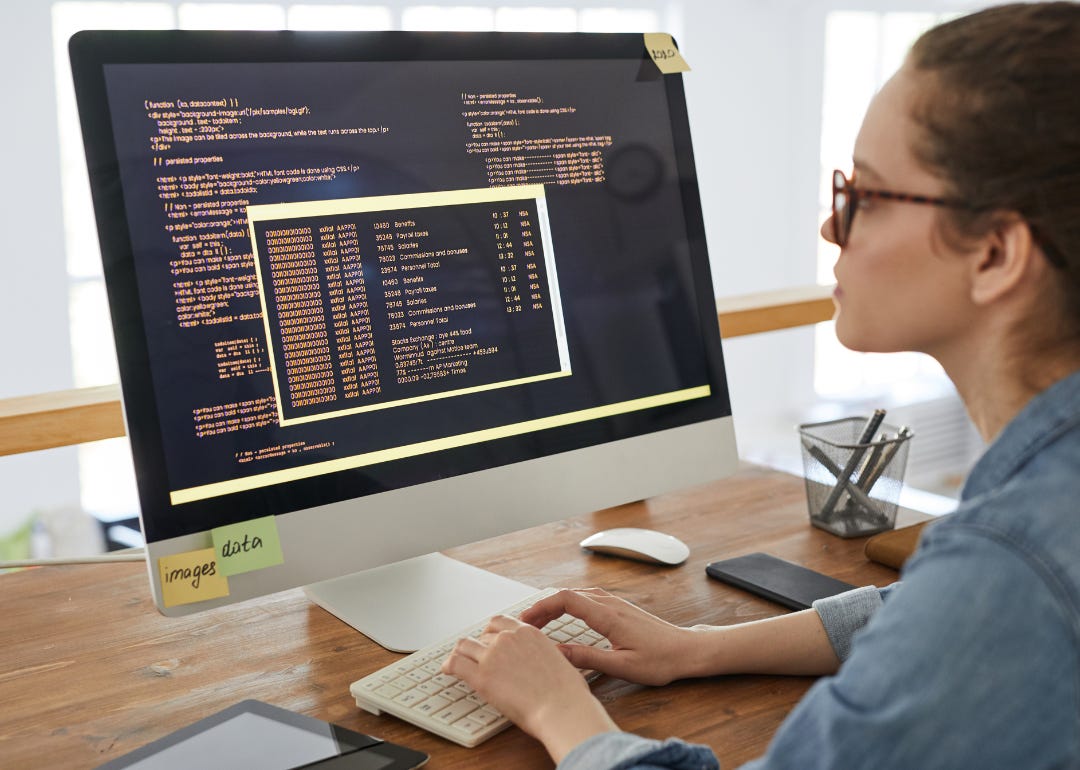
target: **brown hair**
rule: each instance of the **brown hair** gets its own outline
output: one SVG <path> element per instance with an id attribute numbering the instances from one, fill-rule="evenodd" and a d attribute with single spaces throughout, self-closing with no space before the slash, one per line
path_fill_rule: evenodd
<path id="1" fill-rule="evenodd" d="M 1027 222 L 1048 260 L 1062 273 L 1063 301 L 1076 329 L 1080 329 L 1080 2 L 1049 2 L 998 6 L 950 21 L 925 33 L 914 45 L 908 60 L 914 71 L 931 79 L 912 115 L 920 131 L 913 150 L 919 161 L 946 182 L 950 195 L 970 207 L 943 212 L 946 235 L 962 238 L 985 234 L 1003 212 L 1016 212 Z"/>

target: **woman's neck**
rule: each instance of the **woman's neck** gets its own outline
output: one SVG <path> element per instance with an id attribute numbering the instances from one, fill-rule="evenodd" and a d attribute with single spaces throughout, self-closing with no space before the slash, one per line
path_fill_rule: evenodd
<path id="1" fill-rule="evenodd" d="M 986 343 L 974 348 L 970 343 L 954 355 L 942 354 L 935 356 L 955 385 L 972 421 L 986 443 L 991 442 L 1004 428 L 1034 397 L 1054 384 L 1080 369 L 1080 350 L 1075 343 L 1055 345 L 1053 349 L 1037 350 L 1030 346 L 1018 351 L 1014 345 Z"/>

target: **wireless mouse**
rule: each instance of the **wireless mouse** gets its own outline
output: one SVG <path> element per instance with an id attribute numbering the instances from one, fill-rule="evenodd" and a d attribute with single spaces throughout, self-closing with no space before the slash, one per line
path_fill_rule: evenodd
<path id="1" fill-rule="evenodd" d="M 615 528 L 595 533 L 580 542 L 581 547 L 594 552 L 646 562 L 670 565 L 677 565 L 682 563 L 688 558 L 690 550 L 686 544 L 673 536 L 653 530 L 640 528 Z"/>

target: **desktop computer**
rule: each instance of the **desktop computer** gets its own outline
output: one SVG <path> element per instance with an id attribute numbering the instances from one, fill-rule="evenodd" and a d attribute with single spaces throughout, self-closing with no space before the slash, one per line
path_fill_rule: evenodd
<path id="1" fill-rule="evenodd" d="M 437 555 L 442 549 L 715 479 L 735 470 L 733 428 L 681 76 L 662 74 L 648 56 L 641 34 L 166 32 L 77 33 L 70 50 L 120 370 L 125 418 L 135 466 L 152 592 L 162 613 L 184 614 L 302 585 L 318 603 L 392 649 L 416 649 L 533 589 Z"/>

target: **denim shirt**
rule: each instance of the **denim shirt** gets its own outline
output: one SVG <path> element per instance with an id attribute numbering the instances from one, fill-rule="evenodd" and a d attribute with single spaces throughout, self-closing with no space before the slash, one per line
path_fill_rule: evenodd
<path id="1" fill-rule="evenodd" d="M 764 757 L 744 765 L 744 770 L 800 769 L 978 768 L 982 770 L 1080 767 L 1080 372 L 1075 373 L 1035 397 L 1005 428 L 970 473 L 957 511 L 925 529 L 918 550 L 902 572 L 902 581 L 886 589 L 862 588 L 814 604 L 842 664 L 837 674 L 819 679 L 778 729 Z M 673 740 L 662 743 L 625 733 L 608 733 L 585 740 L 562 761 L 560 770 L 612 768 L 718 768 L 710 749 Z"/>

